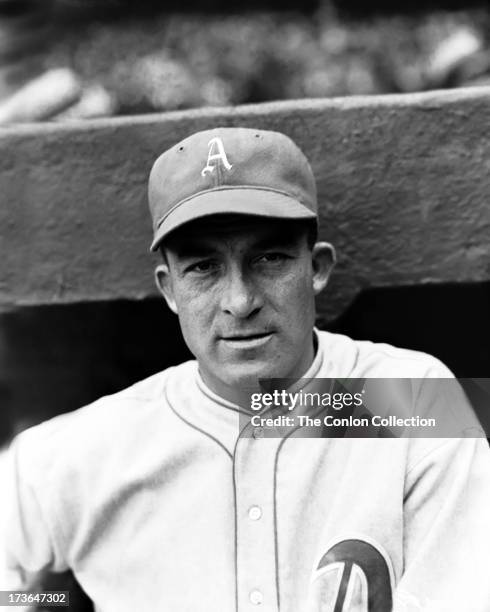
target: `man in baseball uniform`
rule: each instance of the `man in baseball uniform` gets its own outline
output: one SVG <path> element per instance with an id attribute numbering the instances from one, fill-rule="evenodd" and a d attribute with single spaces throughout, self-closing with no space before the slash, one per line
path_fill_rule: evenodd
<path id="1" fill-rule="evenodd" d="M 46 573 L 71 569 L 99 612 L 252 612 L 257 609 L 269 612 L 488 612 L 490 608 L 489 564 L 490 546 L 490 454 L 486 440 L 481 437 L 349 437 L 301 435 L 305 427 L 284 427 L 285 435 L 268 435 L 267 425 L 252 418 L 279 414 L 266 406 L 254 412 L 249 399 L 263 397 L 263 380 L 289 379 L 290 401 L 316 380 L 408 379 L 416 407 L 429 413 L 434 409 L 427 380 L 453 378 L 445 366 L 428 355 L 315 330 L 315 296 L 325 288 L 335 258 L 331 245 L 316 241 L 318 220 L 315 182 L 308 160 L 291 140 L 280 133 L 240 128 L 221 128 L 194 134 L 158 157 L 149 178 L 149 198 L 154 234 L 151 250 L 162 252 L 156 271 L 156 282 L 170 309 L 177 314 L 185 341 L 196 359 L 166 370 L 112 396 L 23 432 L 12 444 L 9 495 L 10 518 L 4 536 L 1 589 L 33 589 Z M 457 412 L 472 422 L 471 410 L 461 395 Z M 155 339 L 165 351 L 165 333 L 155 328 Z M 451 416 L 452 408 L 438 404 L 436 412 Z M 292 416 L 297 408 L 285 405 L 283 412 Z"/>

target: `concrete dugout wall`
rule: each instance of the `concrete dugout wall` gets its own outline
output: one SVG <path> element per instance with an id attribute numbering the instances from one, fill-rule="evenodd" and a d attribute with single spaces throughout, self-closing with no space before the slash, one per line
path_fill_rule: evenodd
<path id="1" fill-rule="evenodd" d="M 148 252 L 151 235 L 146 199 L 146 180 L 154 158 L 163 150 L 194 131 L 221 125 L 239 125 L 284 131 L 300 145 L 311 160 L 318 182 L 323 237 L 336 245 L 339 263 L 328 291 L 319 303 L 320 316 L 329 321 L 338 316 L 363 288 L 449 282 L 490 280 L 490 87 L 410 95 L 288 102 L 222 109 L 204 109 L 167 114 L 73 123 L 18 126 L 0 129 L 0 308 L 7 310 L 21 306 L 121 299 L 136 300 L 155 295 L 152 273 L 155 257 Z"/>
<path id="2" fill-rule="evenodd" d="M 146 179 L 153 160 L 161 151 L 195 130 L 221 125 L 243 125 L 281 130 L 291 135 L 310 156 L 318 181 L 322 222 L 321 235 L 337 246 L 338 266 L 319 307 L 322 326 L 362 339 L 387 342 L 436 354 L 460 376 L 481 377 L 489 376 L 490 246 L 490 138 L 489 88 L 413 95 L 292 102 L 225 109 L 206 109 L 170 114 L 67 124 L 39 124 L 0 129 L 0 444 L 20 428 L 84 404 L 189 357 L 175 319 L 155 293 L 152 268 L 159 257 L 148 252 L 151 232 L 146 200 Z"/>

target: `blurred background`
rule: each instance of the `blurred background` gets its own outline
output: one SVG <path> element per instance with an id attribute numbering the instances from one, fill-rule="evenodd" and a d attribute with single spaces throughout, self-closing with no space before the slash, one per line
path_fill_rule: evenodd
<path id="1" fill-rule="evenodd" d="M 206 106 L 219 106 L 297 98 L 379 94 L 482 85 L 490 82 L 490 13 L 487 3 L 452 0 L 371 0 L 307 0 L 302 3 L 291 0 L 252 0 L 230 3 L 223 0 L 55 0 L 0 0 L 0 124 L 49 119 L 60 120 L 155 112 Z"/>

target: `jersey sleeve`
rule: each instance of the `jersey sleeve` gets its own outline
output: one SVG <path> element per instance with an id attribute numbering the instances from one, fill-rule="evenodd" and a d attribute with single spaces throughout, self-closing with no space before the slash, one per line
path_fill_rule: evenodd
<path id="1" fill-rule="evenodd" d="M 488 612 L 490 608 L 490 582 L 488 578 L 488 559 L 490 551 L 490 451 L 486 440 L 479 438 L 433 439 L 432 449 L 422 456 L 409 468 L 406 480 L 404 512 L 404 571 L 395 593 L 394 612 L 458 612 L 465 610 L 476 612 Z"/>
<path id="2" fill-rule="evenodd" d="M 66 567 L 56 549 L 53 536 L 54 528 L 52 517 L 48 517 L 42 501 L 43 491 L 47 494 L 43 480 L 42 462 L 35 464 L 36 453 L 31 437 L 20 434 L 7 451 L 3 472 L 2 493 L 2 507 L 0 531 L 0 590 L 34 590 L 40 587 L 44 576 L 51 571 L 63 571 Z"/>

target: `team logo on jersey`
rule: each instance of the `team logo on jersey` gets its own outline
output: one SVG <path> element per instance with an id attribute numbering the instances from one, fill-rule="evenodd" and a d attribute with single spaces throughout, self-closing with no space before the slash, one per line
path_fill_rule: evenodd
<path id="1" fill-rule="evenodd" d="M 216 161 L 216 163 L 221 162 L 224 167 L 229 171 L 233 166 L 229 162 L 221 138 L 215 137 L 210 140 L 208 144 L 209 148 L 207 162 L 201 173 L 203 177 L 208 173 L 213 173 L 217 165 L 212 165 L 212 162 Z"/>
<path id="2" fill-rule="evenodd" d="M 372 541 L 368 542 L 361 539 L 344 539 L 329 547 L 328 551 L 323 555 L 317 566 L 312 579 L 308 612 L 391 612 L 393 603 L 393 572 L 390 559 L 383 550 Z"/>

